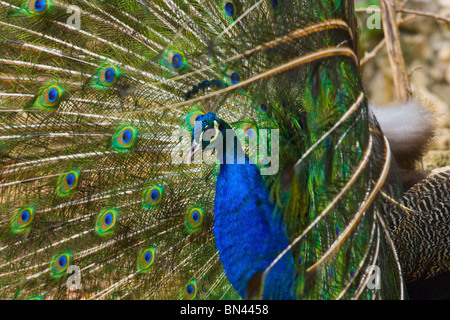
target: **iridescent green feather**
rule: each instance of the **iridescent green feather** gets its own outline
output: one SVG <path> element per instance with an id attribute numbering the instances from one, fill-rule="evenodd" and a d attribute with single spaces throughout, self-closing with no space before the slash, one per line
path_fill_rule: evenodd
<path id="1" fill-rule="evenodd" d="M 352 50 L 352 1 L 221 1 L 185 1 L 67 0 L 38 2 L 42 14 L 34 12 L 36 1 L 0 1 L 0 28 L 2 51 L 0 55 L 0 278 L 0 298 L 95 299 L 241 299 L 224 272 L 213 234 L 215 183 L 220 173 L 217 161 L 206 164 L 175 163 L 173 154 L 181 140 L 173 134 L 182 130 L 190 140 L 196 117 L 211 111 L 231 126 L 261 172 L 275 163 L 266 163 L 268 155 L 278 154 L 279 167 L 275 174 L 263 175 L 273 201 L 279 206 L 291 242 L 306 232 L 291 248 L 298 272 L 297 292 L 300 299 L 371 298 L 400 298 L 402 291 L 393 253 L 376 213 L 381 213 L 381 201 L 377 198 L 342 244 L 313 272 L 308 271 L 346 230 L 380 174 L 384 152 L 381 133 L 374 135 L 374 150 L 365 170 L 324 218 L 312 224 L 350 179 L 368 146 L 370 124 L 372 132 L 378 132 L 377 124 L 369 115 L 365 98 L 356 111 L 314 149 L 308 151 L 355 103 L 362 92 L 357 61 L 348 54 L 334 54 L 292 65 L 294 59 L 332 47 Z M 374 263 L 382 267 L 382 289 L 374 293 L 359 286 L 366 279 L 368 265 Z M 68 265 L 82 269 L 81 289 L 67 290 Z M 314 25 L 323 26 L 309 33 L 291 34 Z M 279 150 L 275 148 L 271 129 L 279 132 Z M 263 137 L 263 130 L 267 130 L 268 143 L 251 145 Z M 79 28 L 69 23 L 77 19 L 77 11 L 81 18 Z M 191 140 L 187 149 L 180 150 L 186 160 Z M 342 20 L 342 24 L 329 23 L 336 19 Z M 395 198 L 399 194 L 385 188 Z"/>

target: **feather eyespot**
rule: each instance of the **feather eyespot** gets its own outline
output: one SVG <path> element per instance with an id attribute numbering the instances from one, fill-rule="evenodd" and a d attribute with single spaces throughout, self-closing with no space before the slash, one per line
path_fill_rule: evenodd
<path id="1" fill-rule="evenodd" d="M 107 83 L 111 83 L 115 78 L 116 74 L 115 70 L 112 68 L 107 68 L 105 71 L 104 78 Z"/>
<path id="2" fill-rule="evenodd" d="M 58 278 L 62 276 L 63 275 L 70 264 L 72 259 L 72 256 L 70 252 L 66 252 L 61 254 L 54 257 L 51 262 L 50 267 L 52 278 Z"/>
<path id="3" fill-rule="evenodd" d="M 135 143 L 137 138 L 138 132 L 137 130 L 130 126 L 125 126 L 127 127 L 122 127 L 117 130 L 112 139 L 112 147 L 117 151 L 122 152 L 126 152 L 130 150 L 134 145 Z"/>
<path id="4" fill-rule="evenodd" d="M 241 78 L 238 72 L 232 70 L 228 70 L 227 73 L 227 82 L 231 84 L 231 85 L 235 85 L 239 83 L 241 80 Z"/>
<path id="5" fill-rule="evenodd" d="M 183 292 L 184 298 L 187 300 L 191 300 L 195 299 L 197 292 L 197 288 L 196 281 L 194 280 L 192 280 L 184 287 Z"/>
<path id="6" fill-rule="evenodd" d="M 98 85 L 96 86 L 100 88 L 99 89 L 103 88 L 110 87 L 116 83 L 118 78 L 119 77 L 121 73 L 119 69 L 114 66 L 110 65 L 105 67 L 104 67 L 98 72 L 97 77 L 97 81 L 94 81 L 94 85 Z"/>
<path id="7" fill-rule="evenodd" d="M 246 140 L 251 141 L 255 140 L 255 139 L 257 135 L 255 127 L 252 125 L 245 125 L 242 127 L 242 131 Z"/>
<path id="8" fill-rule="evenodd" d="M 233 2 L 231 1 L 223 1 L 223 9 L 226 16 L 230 18 L 234 18 L 236 12 L 236 8 Z"/>
<path id="9" fill-rule="evenodd" d="M 266 156 L 261 155 L 257 157 L 257 163 L 259 167 L 267 167 L 270 162 L 267 158 Z"/>
<path id="10" fill-rule="evenodd" d="M 64 269 L 66 266 L 67 262 L 67 258 L 65 256 L 61 256 L 58 260 L 57 266 L 62 269 Z"/>
<path id="11" fill-rule="evenodd" d="M 186 224 L 188 232 L 193 232 L 201 228 L 201 227 L 203 220 L 203 211 L 201 208 L 195 207 L 188 210 L 186 218 Z"/>
<path id="12" fill-rule="evenodd" d="M 104 236 L 108 235 L 112 233 L 115 225 L 117 216 L 117 211 L 115 210 L 109 209 L 103 211 L 98 215 L 96 224 L 95 229 L 96 233 L 100 236 Z"/>
<path id="13" fill-rule="evenodd" d="M 149 209 L 158 204 L 161 202 L 163 193 L 163 188 L 158 186 L 154 186 L 149 188 L 144 191 L 144 196 L 143 207 Z"/>
<path id="14" fill-rule="evenodd" d="M 24 223 L 24 224 L 28 222 L 30 218 L 30 211 L 28 210 L 24 210 L 21 214 L 21 222 Z"/>
<path id="15" fill-rule="evenodd" d="M 260 104 L 259 108 L 260 112 L 264 113 L 262 114 L 267 114 L 268 110 L 267 106 L 266 105 L 262 103 L 263 104 Z"/>
<path id="16" fill-rule="evenodd" d="M 34 6 L 35 10 L 38 12 L 40 12 L 46 9 L 47 5 L 46 1 L 44 0 L 36 0 Z"/>
<path id="17" fill-rule="evenodd" d="M 57 185 L 58 186 L 57 190 L 59 195 L 63 197 L 68 195 L 77 187 L 79 179 L 79 171 L 71 171 L 69 172 L 64 174 L 59 177 Z"/>
<path id="18" fill-rule="evenodd" d="M 230 82 L 233 84 L 238 84 L 240 81 L 240 77 L 238 73 L 237 72 L 233 72 L 230 77 Z"/>
<path id="19" fill-rule="evenodd" d="M 150 247 L 141 251 L 139 255 L 138 262 L 138 267 L 141 272 L 143 272 L 148 271 L 148 270 L 153 263 L 155 258 L 155 249 L 154 247 Z"/>
<path id="20" fill-rule="evenodd" d="M 48 102 L 51 103 L 55 103 L 57 101 L 59 94 L 58 90 L 56 88 L 52 88 L 48 90 Z"/>
<path id="21" fill-rule="evenodd" d="M 172 57 L 172 59 L 171 63 L 173 68 L 176 69 L 180 68 L 182 64 L 182 56 L 178 53 L 174 53 Z"/>
<path id="22" fill-rule="evenodd" d="M 34 218 L 35 212 L 34 207 L 28 207 L 17 210 L 13 216 L 10 223 L 11 231 L 14 234 L 18 234 L 30 228 Z"/>
<path id="23" fill-rule="evenodd" d="M 62 88 L 56 85 L 51 85 L 42 91 L 35 104 L 38 107 L 43 109 L 56 107 L 60 103 L 63 91 Z"/>
<path id="24" fill-rule="evenodd" d="M 122 139 L 123 144 L 125 144 L 125 145 L 130 143 L 132 139 L 133 135 L 133 132 L 129 129 L 125 129 L 127 130 L 124 130 L 121 137 Z"/>
<path id="25" fill-rule="evenodd" d="M 176 50 L 171 50 L 167 55 L 166 59 L 168 63 L 173 70 L 183 70 L 186 65 L 186 60 L 184 55 L 182 51 Z"/>
<path id="26" fill-rule="evenodd" d="M 112 65 L 106 65 L 108 66 L 101 67 L 92 81 L 91 84 L 98 89 L 104 89 L 110 87 L 111 87 L 116 83 L 119 78 L 121 74 L 121 71 L 116 67 Z"/>
<path id="27" fill-rule="evenodd" d="M 39 14 L 39 15 L 43 14 L 48 10 L 49 6 L 49 0 L 29 0 L 27 6 L 28 11 L 33 14 Z"/>

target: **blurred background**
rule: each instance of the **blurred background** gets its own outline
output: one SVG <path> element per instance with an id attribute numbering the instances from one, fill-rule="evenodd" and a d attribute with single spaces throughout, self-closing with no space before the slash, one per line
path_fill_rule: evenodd
<path id="1" fill-rule="evenodd" d="M 437 135 L 430 149 L 423 162 L 423 169 L 429 172 L 438 168 L 450 166 L 450 24 L 431 17 L 402 13 L 400 19 L 412 19 L 400 25 L 401 41 L 403 54 L 413 90 L 416 95 L 426 99 L 432 104 L 437 115 Z M 362 66 L 363 83 L 371 104 L 382 106 L 396 101 L 391 69 L 384 45 L 377 53 L 375 57 Z M 359 21 L 361 35 L 360 40 L 360 57 L 362 58 L 376 47 L 384 37 L 382 28 L 373 28 L 376 17 L 373 12 L 367 10 L 370 6 L 379 7 L 379 0 L 355 0 Z M 405 9 L 429 13 L 450 19 L 450 0 L 407 0 Z M 406 1 L 396 0 L 400 3 Z"/>

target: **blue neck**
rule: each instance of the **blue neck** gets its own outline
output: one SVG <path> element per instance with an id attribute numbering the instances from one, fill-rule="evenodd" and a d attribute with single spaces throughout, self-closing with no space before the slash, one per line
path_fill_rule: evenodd
<path id="1" fill-rule="evenodd" d="M 214 230 L 216 245 L 225 271 L 228 279 L 241 296 L 245 299 L 247 282 L 257 273 L 262 273 L 277 256 L 290 244 L 279 212 L 269 198 L 269 192 L 261 176 L 257 166 L 249 163 L 247 156 L 244 164 L 233 163 L 220 165 L 220 171 L 217 181 L 214 214 Z M 289 251 L 271 270 L 266 278 L 263 295 L 263 299 L 295 299 L 295 294 L 294 282 L 295 268 L 292 255 Z M 240 145 L 235 148 L 235 155 L 237 149 Z"/>

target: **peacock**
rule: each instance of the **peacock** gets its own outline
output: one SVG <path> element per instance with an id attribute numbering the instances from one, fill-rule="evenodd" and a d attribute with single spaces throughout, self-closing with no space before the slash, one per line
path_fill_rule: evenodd
<path id="1" fill-rule="evenodd" d="M 0 7 L 0 299 L 315 299 L 408 299 L 406 282 L 432 277 L 449 270 L 449 173 L 419 180 L 404 194 L 404 173 L 397 147 L 402 138 L 390 133 L 376 107 L 369 107 L 361 82 L 357 51 L 358 37 L 353 1 L 335 0 L 152 0 L 1 0 Z"/>

